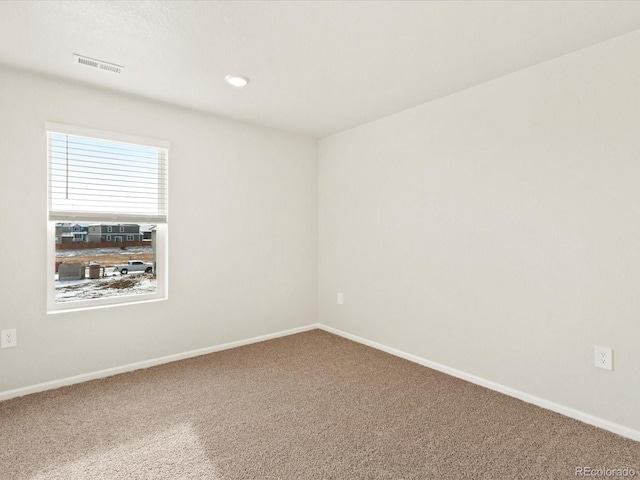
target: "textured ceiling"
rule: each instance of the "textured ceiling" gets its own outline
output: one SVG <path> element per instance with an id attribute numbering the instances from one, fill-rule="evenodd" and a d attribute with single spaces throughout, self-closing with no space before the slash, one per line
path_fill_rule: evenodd
<path id="1" fill-rule="evenodd" d="M 218 115 L 320 138 L 362 124 L 640 28 L 640 2 L 554 1 L 471 2 L 411 1 L 330 1 L 219 1 L 81 1 L 0 1 L 0 63 L 206 111 Z M 72 63 L 73 52 L 125 66 L 124 74 L 117 76 Z M 237 72 L 251 78 L 249 86 L 239 91 L 225 84 L 224 75 Z"/>

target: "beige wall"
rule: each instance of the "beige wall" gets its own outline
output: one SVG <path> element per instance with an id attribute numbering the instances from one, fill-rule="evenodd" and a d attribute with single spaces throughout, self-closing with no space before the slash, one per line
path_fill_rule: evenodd
<path id="1" fill-rule="evenodd" d="M 17 328 L 19 347 L 0 350 L 0 393 L 13 389 L 299 327 L 316 322 L 317 268 L 317 140 L 229 121 L 178 108 L 0 68 L 0 215 L 1 221 L 0 328 Z M 56 122 L 170 141 L 169 297 L 168 301 L 54 315 L 46 315 L 46 150 L 45 121 Z"/>
<path id="2" fill-rule="evenodd" d="M 636 430 L 640 430 L 640 114 L 640 33 L 633 33 L 322 140 L 319 149 L 319 321 L 349 333 Z M 614 348 L 615 371 L 607 372 L 593 367 L 593 347 L 597 344 Z M 336 305 L 336 292 L 345 292 L 345 305 Z"/>

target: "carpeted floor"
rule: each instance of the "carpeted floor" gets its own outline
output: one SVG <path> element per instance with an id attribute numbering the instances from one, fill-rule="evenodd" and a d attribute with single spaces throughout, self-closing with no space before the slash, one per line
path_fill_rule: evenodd
<path id="1" fill-rule="evenodd" d="M 635 442 L 319 330 L 304 333 L 86 383 L 0 402 L 0 478 L 14 480 L 181 479 L 250 480 L 362 479 L 576 479 L 576 467 L 605 468 L 634 468 L 640 478 L 640 442 Z"/>

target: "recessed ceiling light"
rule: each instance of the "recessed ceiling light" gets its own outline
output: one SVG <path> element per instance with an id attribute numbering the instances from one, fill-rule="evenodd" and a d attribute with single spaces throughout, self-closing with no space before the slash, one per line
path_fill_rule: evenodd
<path id="1" fill-rule="evenodd" d="M 235 87 L 242 87 L 246 86 L 249 82 L 249 79 L 246 77 L 238 75 L 228 75 L 225 77 L 225 81 L 229 84 Z"/>

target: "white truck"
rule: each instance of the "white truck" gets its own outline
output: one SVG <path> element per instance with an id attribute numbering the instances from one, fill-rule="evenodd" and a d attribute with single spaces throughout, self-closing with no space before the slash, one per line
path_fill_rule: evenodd
<path id="1" fill-rule="evenodd" d="M 119 265 L 114 266 L 114 273 L 119 272 L 122 274 L 126 274 L 129 272 L 143 271 L 147 273 L 152 273 L 153 269 L 153 264 L 144 262 L 139 260 L 130 260 L 127 264 Z"/>

